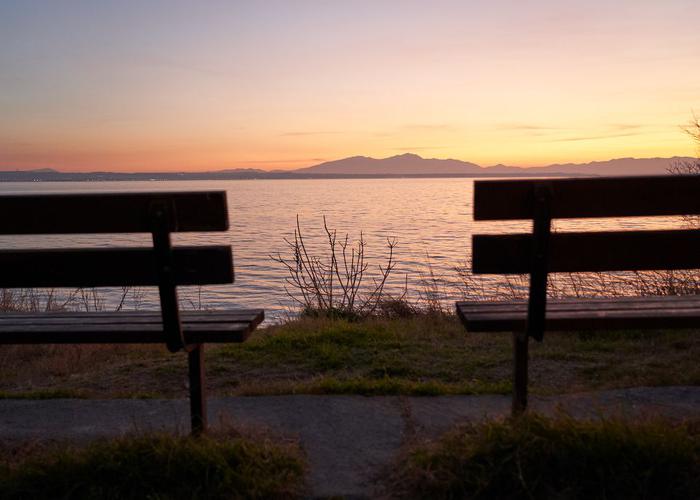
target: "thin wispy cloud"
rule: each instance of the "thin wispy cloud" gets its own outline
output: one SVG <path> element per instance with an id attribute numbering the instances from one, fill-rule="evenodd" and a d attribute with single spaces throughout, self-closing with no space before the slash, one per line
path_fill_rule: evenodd
<path id="1" fill-rule="evenodd" d="M 232 68 L 212 67 L 185 60 L 181 61 L 175 58 L 169 58 L 152 55 L 143 55 L 135 51 L 129 55 L 129 60 L 131 64 L 139 68 L 146 67 L 153 68 L 155 67 L 163 69 L 186 73 L 204 75 L 202 76 L 213 77 L 219 79 L 232 79 L 241 78 L 241 72 Z"/>
<path id="2" fill-rule="evenodd" d="M 376 131 L 378 132 L 372 132 L 371 135 L 372 137 L 381 138 L 383 138 L 394 137 L 398 135 L 394 132 L 380 131 Z"/>
<path id="3" fill-rule="evenodd" d="M 572 142 L 593 141 L 634 136 L 642 135 L 649 132 L 646 125 L 630 123 L 614 123 L 601 125 L 599 129 L 603 131 L 602 133 L 585 133 L 589 130 L 584 130 L 573 127 L 561 127 L 532 123 L 502 123 L 497 126 L 502 130 L 519 132 L 531 136 L 541 137 L 549 142 L 560 143 Z M 567 134 L 563 138 L 561 134 Z"/>
<path id="4" fill-rule="evenodd" d="M 342 134 L 347 132 L 341 131 L 290 131 L 279 134 L 280 137 L 297 137 L 310 136 L 325 135 Z"/>
<path id="5" fill-rule="evenodd" d="M 620 123 L 618 124 L 612 124 L 611 123 L 610 128 L 617 130 L 623 131 L 624 130 L 635 130 L 643 128 L 645 128 L 645 125 L 637 124 L 630 124 Z"/>
<path id="6" fill-rule="evenodd" d="M 453 132 L 459 130 L 456 125 L 448 123 L 411 123 L 389 130 L 385 130 L 375 131 L 371 133 L 371 136 L 379 138 L 400 137 L 404 136 L 408 132 Z"/>
<path id="7" fill-rule="evenodd" d="M 628 133 L 607 134 L 595 135 L 581 136 L 577 136 L 562 138 L 551 139 L 551 142 L 571 142 L 586 141 L 603 140 L 615 138 L 635 136 L 644 134 L 637 132 L 630 132 Z"/>
<path id="8" fill-rule="evenodd" d="M 398 151 L 402 151 L 407 152 L 417 151 L 436 150 L 445 149 L 449 146 L 411 146 L 407 147 L 396 147 L 391 150 Z"/>
<path id="9" fill-rule="evenodd" d="M 324 162 L 329 160 L 323 158 L 298 158 L 294 159 L 283 159 L 261 160 L 243 160 L 237 163 L 244 164 L 287 164 L 294 163 L 317 162 Z"/>
<path id="10" fill-rule="evenodd" d="M 451 131 L 456 130 L 456 126 L 452 124 L 446 123 L 415 123 L 411 124 L 403 125 L 402 129 L 405 130 L 433 131 Z"/>
<path id="11" fill-rule="evenodd" d="M 526 131 L 543 131 L 562 130 L 566 130 L 565 128 L 553 126 L 536 124 L 526 123 L 503 123 L 497 125 L 497 128 L 503 130 Z"/>

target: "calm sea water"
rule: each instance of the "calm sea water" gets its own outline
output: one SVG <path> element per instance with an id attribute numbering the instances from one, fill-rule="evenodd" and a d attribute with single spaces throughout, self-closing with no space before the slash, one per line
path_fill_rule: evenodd
<path id="1" fill-rule="evenodd" d="M 234 249 L 235 284 L 182 290 L 181 295 L 186 304 L 202 302 L 207 307 L 245 306 L 266 308 L 268 318 L 276 318 L 295 305 L 285 292 L 285 269 L 269 257 L 278 253 L 291 257 L 283 238 L 293 238 L 297 215 L 308 246 L 317 256 L 327 258 L 323 219 L 341 235 L 349 234 L 351 241 L 364 236 L 369 266 L 367 280 L 371 281 L 386 254 L 386 238 L 398 241 L 395 251 L 397 264 L 389 284 L 389 291 L 399 295 L 407 282 L 410 296 L 417 298 L 425 279 L 436 279 L 443 300 L 449 302 L 462 295 L 455 267 L 464 265 L 470 254 L 470 237 L 473 232 L 488 233 L 530 229 L 527 222 L 477 223 L 472 221 L 473 179 L 435 179 L 345 179 L 323 180 L 276 180 L 149 182 L 0 183 L 0 193 L 31 193 L 218 190 L 227 191 L 231 229 L 225 233 L 196 233 L 176 235 L 175 242 L 185 244 L 230 244 Z M 149 235 L 72 235 L 68 236 L 0 236 L 0 248 L 123 246 L 150 245 Z M 680 221 L 670 218 L 630 218 L 617 220 L 584 220 L 558 222 L 557 229 L 598 229 L 605 227 L 632 229 L 677 226 Z M 157 308 L 157 294 L 148 288 L 128 298 L 127 307 Z M 121 295 L 117 290 L 100 290 L 108 308 Z M 591 203 L 595 203 L 595 193 L 591 193 Z"/>

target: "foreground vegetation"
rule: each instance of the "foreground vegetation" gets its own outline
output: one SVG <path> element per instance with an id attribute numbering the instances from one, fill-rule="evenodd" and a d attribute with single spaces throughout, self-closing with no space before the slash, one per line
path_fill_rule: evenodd
<path id="1" fill-rule="evenodd" d="M 413 444 L 382 475 L 381 487 L 385 498 L 564 499 L 654 498 L 675 499 L 700 498 L 700 421 L 674 422 L 666 420 L 629 421 L 618 419 L 576 420 L 567 416 L 550 418 L 530 414 L 524 417 L 463 425 L 434 442 Z M 196 438 L 157 434 L 135 436 L 99 441 L 86 445 L 58 443 L 13 445 L 5 443 L 0 450 L 0 497 L 8 499 L 90 498 L 119 499 L 142 498 L 185 499 L 208 498 L 300 498 L 306 493 L 304 459 L 296 444 L 259 437 L 246 437 L 230 431 Z"/>
<path id="2" fill-rule="evenodd" d="M 298 449 L 290 444 L 276 444 L 264 439 L 254 439 L 233 435 L 195 438 L 170 436 L 164 434 L 100 441 L 81 448 L 73 444 L 67 447 L 27 445 L 12 448 L 6 444 L 0 465 L 0 497 L 4 499 L 52 499 L 56 498 L 89 499 L 121 499 L 154 498 L 183 499 L 281 498 L 300 497 L 304 488 L 305 465 Z"/>
<path id="3" fill-rule="evenodd" d="M 445 436 L 438 442 L 413 448 L 400 460 L 387 485 L 388 496 L 397 498 L 570 499 L 609 499 L 616 498 L 681 499 L 700 498 L 700 436 L 697 423 L 672 424 L 661 420 L 630 423 L 622 420 L 577 421 L 566 417 L 547 419 L 536 415 L 513 420 L 482 423 L 463 427 Z"/>
<path id="4" fill-rule="evenodd" d="M 409 317 L 389 319 L 373 318 L 357 321 L 305 318 L 262 329 L 243 344 L 207 348 L 208 387 L 213 395 L 308 394 L 394 394 L 417 395 L 508 393 L 511 387 L 512 341 L 510 333 L 467 333 L 454 316 L 439 314 L 420 314 Z M 548 333 L 543 343 L 533 343 L 530 388 L 536 394 L 553 394 L 639 386 L 696 385 L 700 382 L 700 339 L 695 331 L 641 331 L 637 332 Z M 0 397 L 48 398 L 55 397 L 187 397 L 185 356 L 169 354 L 163 346 L 3 346 L 0 350 Z"/>

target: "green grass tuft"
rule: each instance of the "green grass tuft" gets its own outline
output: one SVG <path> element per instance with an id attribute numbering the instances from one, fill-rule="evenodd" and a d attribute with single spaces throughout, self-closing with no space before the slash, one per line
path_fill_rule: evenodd
<path id="1" fill-rule="evenodd" d="M 549 419 L 534 415 L 518 419 L 469 425 L 449 434 L 436 443 L 416 447 L 402 458 L 388 485 L 390 496 L 403 498 L 558 499 L 679 499 L 700 498 L 700 435 L 696 424 L 675 424 L 661 420 L 630 422 L 619 419 L 580 421 L 565 416 Z"/>
<path id="2" fill-rule="evenodd" d="M 0 466 L 0 499 L 49 499 L 60 498 L 83 499 L 185 499 L 280 498 L 299 497 L 303 491 L 304 465 L 296 448 L 242 438 L 178 437 L 167 435 L 152 435 L 97 442 L 86 447 L 47 451 L 31 455 L 16 463 L 5 463 Z"/>

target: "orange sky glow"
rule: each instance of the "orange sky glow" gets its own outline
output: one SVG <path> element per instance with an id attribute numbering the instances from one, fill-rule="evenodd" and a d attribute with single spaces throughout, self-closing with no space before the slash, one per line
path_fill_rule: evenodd
<path id="1" fill-rule="evenodd" d="M 560 1 L 388 1 L 327 2 L 303 0 L 254 2 L 2 2 L 0 13 L 0 171 L 49 167 L 67 171 L 123 171 L 214 170 L 230 168 L 291 169 L 354 155 L 385 157 L 412 151 L 424 157 L 455 158 L 487 166 L 499 163 L 526 166 L 627 157 L 690 156 L 697 154 L 694 143 L 680 128 L 700 111 L 700 2 L 635 0 L 574 2 Z"/>

